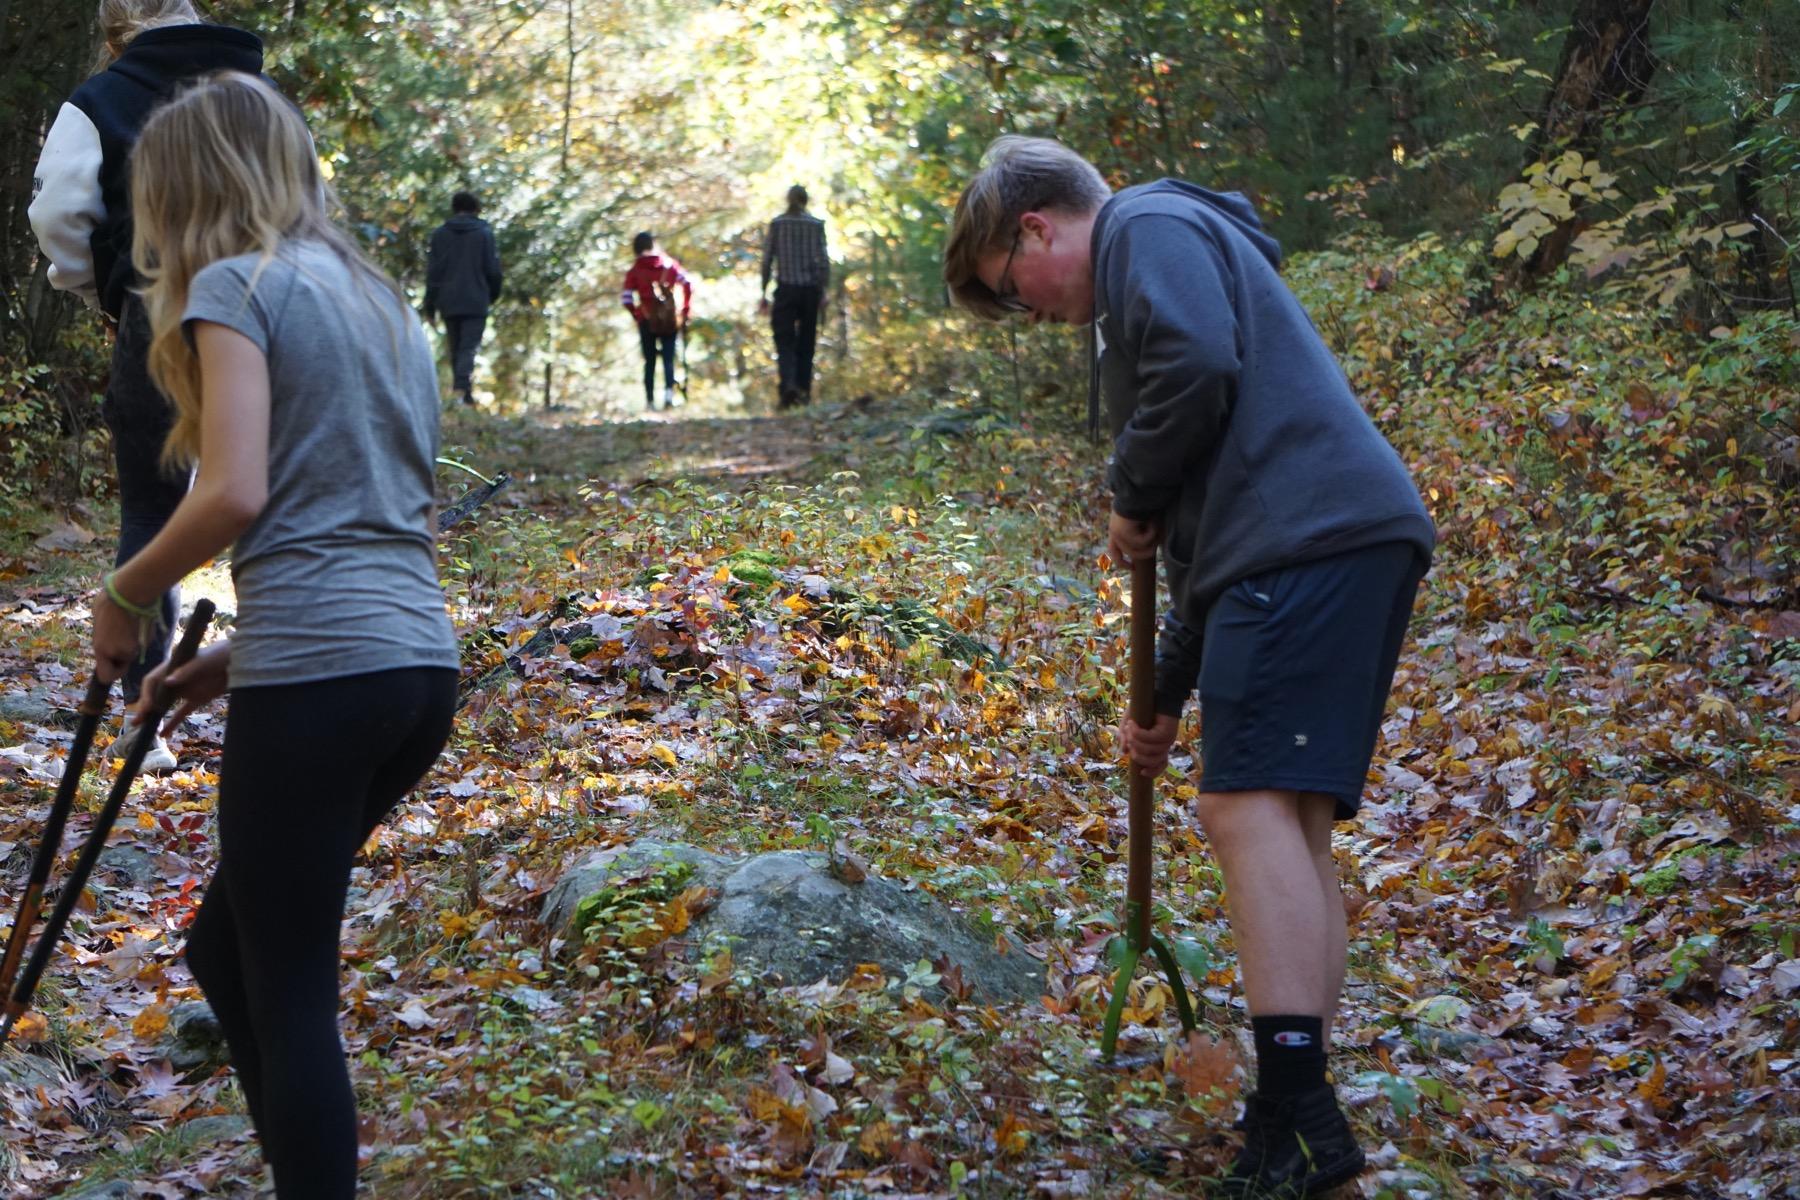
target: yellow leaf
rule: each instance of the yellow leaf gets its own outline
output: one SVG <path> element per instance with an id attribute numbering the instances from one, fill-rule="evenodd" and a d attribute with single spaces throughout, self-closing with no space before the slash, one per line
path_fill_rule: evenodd
<path id="1" fill-rule="evenodd" d="M 731 574 L 729 567 L 722 564 L 712 577 L 712 582 L 722 584 L 730 581 Z"/>
<path id="2" fill-rule="evenodd" d="M 868 1158 L 878 1161 L 886 1157 L 892 1138 L 891 1126 L 884 1120 L 878 1120 L 864 1127 L 858 1139 L 859 1150 Z M 1003 1151 L 1007 1148 L 1002 1146 Z"/>
<path id="3" fill-rule="evenodd" d="M 649 752 L 652 757 L 670 767 L 676 767 L 680 764 L 674 750 L 665 743 L 657 743 L 651 747 Z"/>
<path id="4" fill-rule="evenodd" d="M 140 1039 L 146 1041 L 154 1040 L 166 1030 L 169 1024 L 169 1013 L 166 1007 L 160 1004 L 152 1004 L 141 1011 L 132 1024 L 133 1033 Z"/>
<path id="5" fill-rule="evenodd" d="M 447 938 L 455 938 L 470 935 L 480 926 L 475 914 L 467 915 L 450 910 L 443 910 L 438 915 L 438 921 L 442 934 Z"/>
<path id="6" fill-rule="evenodd" d="M 1004 1116 L 995 1136 L 996 1150 L 1003 1156 L 1023 1154 L 1029 1145 L 1030 1132 L 1022 1126 L 1015 1115 L 1009 1111 Z"/>
<path id="7" fill-rule="evenodd" d="M 11 1035 L 12 1039 L 21 1043 L 35 1043 L 44 1041 L 50 1036 L 46 1019 L 40 1014 L 34 1011 L 28 1011 L 18 1018 L 14 1025 Z"/>

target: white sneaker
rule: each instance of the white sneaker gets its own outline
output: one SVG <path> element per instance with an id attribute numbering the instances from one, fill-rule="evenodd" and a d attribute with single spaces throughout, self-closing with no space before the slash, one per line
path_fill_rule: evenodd
<path id="1" fill-rule="evenodd" d="M 673 408 L 676 404 L 676 394 L 674 388 L 666 385 L 663 394 L 663 406 L 666 408 Z"/>
<path id="2" fill-rule="evenodd" d="M 159 773 L 174 770 L 178 764 L 177 759 L 164 738 L 159 734 L 154 734 L 152 743 L 145 755 L 140 767 L 140 772 Z M 122 725 L 119 734 L 107 752 L 107 759 L 123 758 L 130 746 L 130 739 L 137 735 L 137 725 L 128 717 Z"/>

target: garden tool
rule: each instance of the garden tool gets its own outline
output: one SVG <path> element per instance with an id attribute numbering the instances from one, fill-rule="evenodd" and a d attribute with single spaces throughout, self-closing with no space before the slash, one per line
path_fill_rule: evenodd
<path id="1" fill-rule="evenodd" d="M 10 985 L 0 1017 L 0 1043 L 4 1042 L 18 1018 L 28 1010 L 35 990 L 75 907 L 159 727 L 174 700 L 160 684 L 152 691 L 149 709 L 138 718 L 136 736 L 127 748 L 119 774 L 62 889 L 55 907 L 15 983 L 13 975 L 52 864 L 58 852 L 64 822 L 72 806 L 80 773 L 110 686 L 94 680 L 81 707 L 82 719 L 33 867 L 25 899 L 10 938 L 0 981 Z M 216 609 L 210 600 L 199 599 L 170 658 L 171 669 L 192 660 Z"/>
<path id="2" fill-rule="evenodd" d="M 1128 811 L 1128 866 L 1124 954 L 1120 959 L 1113 993 L 1103 1026 L 1101 1052 L 1107 1062 L 1113 1059 L 1122 1015 L 1135 969 L 1144 952 L 1154 953 L 1168 980 L 1184 1032 L 1197 1027 L 1179 966 L 1169 946 L 1151 930 L 1154 805 L 1154 781 L 1131 765 Z M 1129 712 L 1131 720 L 1141 728 L 1151 728 L 1155 722 L 1156 567 L 1154 553 L 1137 556 L 1133 563 L 1130 627 L 1130 675 Z"/>
<path id="3" fill-rule="evenodd" d="M 0 996 L 9 995 L 32 927 L 40 912 L 43 890 L 60 849 L 64 827 L 79 788 L 79 782 L 99 724 L 106 711 L 112 684 L 96 676 L 90 679 L 85 696 L 76 711 L 79 715 L 71 745 L 25 888 L 0 964 Z"/>

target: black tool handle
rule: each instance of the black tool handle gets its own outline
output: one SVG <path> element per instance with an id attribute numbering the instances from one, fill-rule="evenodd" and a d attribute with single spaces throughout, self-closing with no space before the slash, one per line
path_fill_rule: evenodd
<path id="1" fill-rule="evenodd" d="M 10 992 L 31 929 L 39 915 L 43 890 L 60 849 L 67 817 L 73 804 L 98 725 L 107 707 L 112 684 L 96 675 L 91 678 L 83 700 L 76 710 L 80 715 L 60 780 L 32 863 L 25 890 L 0 963 L 0 997 Z"/>
<path id="2" fill-rule="evenodd" d="M 108 797 L 97 816 L 68 879 L 64 883 L 56 905 L 0 1014 L 0 1041 L 6 1036 L 15 1020 L 28 1009 L 34 992 L 89 878 L 156 733 L 173 699 L 161 683 L 152 691 L 150 707 L 140 715 L 137 734 L 126 750 L 125 759 Z M 171 670 L 192 661 L 216 611 L 210 599 L 198 600 L 180 639 L 168 659 Z"/>

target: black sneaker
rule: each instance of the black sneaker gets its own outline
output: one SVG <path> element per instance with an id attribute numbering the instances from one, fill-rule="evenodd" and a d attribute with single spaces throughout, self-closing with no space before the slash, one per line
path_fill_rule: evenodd
<path id="1" fill-rule="evenodd" d="M 1242 1126 L 1246 1135 L 1243 1149 L 1215 1194 L 1240 1200 L 1299 1200 L 1324 1194 L 1354 1179 L 1365 1167 L 1365 1159 L 1336 1100 L 1334 1089 L 1328 1085 L 1295 1096 L 1279 1097 L 1247 1096 Z"/>

